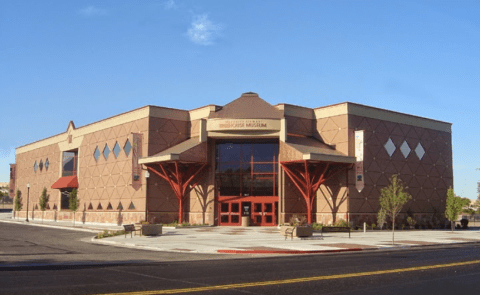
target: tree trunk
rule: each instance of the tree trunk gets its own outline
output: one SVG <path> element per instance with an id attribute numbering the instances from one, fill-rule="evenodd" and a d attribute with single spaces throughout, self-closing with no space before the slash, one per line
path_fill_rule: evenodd
<path id="1" fill-rule="evenodd" d="M 75 212 L 74 212 L 73 225 L 75 228 Z"/>
<path id="2" fill-rule="evenodd" d="M 394 237 L 395 223 L 395 217 L 393 217 L 392 228 L 392 245 L 394 245 Z"/>
<path id="3" fill-rule="evenodd" d="M 453 233 L 454 230 L 455 225 L 454 227 L 454 221 L 451 221 L 451 230 Z"/>

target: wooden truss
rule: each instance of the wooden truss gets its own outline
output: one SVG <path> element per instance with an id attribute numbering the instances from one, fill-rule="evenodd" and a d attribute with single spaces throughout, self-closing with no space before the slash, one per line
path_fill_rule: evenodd
<path id="1" fill-rule="evenodd" d="M 301 161 L 279 162 L 287 175 L 301 193 L 305 201 L 307 210 L 307 220 L 310 225 L 312 222 L 312 209 L 316 198 L 316 193 L 320 186 L 322 184 L 331 177 L 337 173 L 350 167 L 353 164 L 347 164 L 326 162 L 306 160 L 301 160 Z"/>
<path id="2" fill-rule="evenodd" d="M 151 166 L 146 168 L 168 182 L 174 193 L 179 203 L 178 223 L 183 223 L 183 206 L 189 192 L 198 184 L 198 180 L 193 182 L 195 176 L 207 166 L 207 163 L 198 162 L 180 163 L 177 161 L 172 162 L 158 163 L 154 164 L 160 169 L 158 170 Z"/>

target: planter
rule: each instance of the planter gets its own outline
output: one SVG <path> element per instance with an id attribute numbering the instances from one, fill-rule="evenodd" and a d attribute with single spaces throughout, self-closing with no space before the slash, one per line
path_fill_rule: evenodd
<path id="1" fill-rule="evenodd" d="M 161 224 L 142 224 L 142 228 L 141 233 L 142 235 L 151 236 L 161 235 L 162 233 L 162 229 L 163 225 Z"/>
<path id="2" fill-rule="evenodd" d="M 280 226 L 280 231 L 281 235 L 285 236 L 285 231 L 288 229 L 293 229 L 293 236 L 298 237 L 309 237 L 313 235 L 313 227 L 306 225 L 308 226 Z"/>
<path id="3" fill-rule="evenodd" d="M 310 226 L 296 226 L 294 230 L 293 235 L 299 237 L 309 237 L 313 235 L 313 228 Z"/>

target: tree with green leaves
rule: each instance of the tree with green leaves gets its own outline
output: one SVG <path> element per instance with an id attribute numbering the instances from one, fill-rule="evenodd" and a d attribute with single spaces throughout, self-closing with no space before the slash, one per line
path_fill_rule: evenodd
<path id="1" fill-rule="evenodd" d="M 462 210 L 462 208 L 464 204 L 461 197 L 455 196 L 452 186 L 447 191 L 447 198 L 446 203 L 445 216 L 451 223 L 451 228 L 453 232 L 455 226 L 455 222 L 457 219 L 459 214 Z"/>
<path id="2" fill-rule="evenodd" d="M 18 213 L 21 209 L 22 211 L 23 205 L 21 195 L 21 191 L 17 189 L 16 194 L 14 205 L 14 208 L 16 212 L 18 218 Z"/>
<path id="3" fill-rule="evenodd" d="M 43 224 L 44 215 L 44 211 L 45 211 L 49 201 L 49 195 L 47 194 L 47 190 L 44 186 L 44 188 L 41 195 L 39 199 L 39 205 L 42 212 L 42 222 Z"/>
<path id="4" fill-rule="evenodd" d="M 388 217 L 389 215 L 392 219 L 392 244 L 394 244 L 394 239 L 395 219 L 398 214 L 401 210 L 404 204 L 405 204 L 412 198 L 410 194 L 406 191 L 407 187 L 403 183 L 396 174 L 391 176 L 389 185 L 381 190 L 381 194 L 379 200 L 381 211 L 383 210 Z"/>
<path id="5" fill-rule="evenodd" d="M 77 211 L 79 207 L 79 200 L 77 196 L 77 189 L 73 189 L 71 193 L 70 192 L 69 203 L 69 208 L 74 214 L 73 222 L 75 227 L 75 214 Z"/>
<path id="6" fill-rule="evenodd" d="M 377 215 L 377 224 L 381 230 L 383 227 L 386 222 L 386 215 L 385 210 L 381 209 L 380 209 Z"/>

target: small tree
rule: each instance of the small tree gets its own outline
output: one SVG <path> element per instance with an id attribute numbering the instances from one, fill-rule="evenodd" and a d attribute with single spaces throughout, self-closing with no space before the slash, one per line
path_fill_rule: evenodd
<path id="1" fill-rule="evenodd" d="M 74 188 L 70 194 L 69 203 L 69 208 L 74 214 L 73 222 L 75 227 L 75 214 L 79 207 L 79 200 L 77 196 L 77 190 L 75 189 Z"/>
<path id="2" fill-rule="evenodd" d="M 44 215 L 44 211 L 45 211 L 49 201 L 49 195 L 47 195 L 47 190 L 44 186 L 44 188 L 40 197 L 39 201 L 39 205 L 42 212 L 42 222 L 43 224 Z"/>
<path id="3" fill-rule="evenodd" d="M 454 223 L 457 219 L 459 214 L 461 211 L 464 204 L 462 201 L 461 197 L 455 196 L 452 186 L 447 191 L 447 198 L 446 202 L 445 217 L 451 222 L 451 226 L 452 232 L 454 229 Z"/>
<path id="4" fill-rule="evenodd" d="M 17 213 L 17 220 L 18 218 L 18 213 L 21 209 L 22 211 L 23 205 L 21 195 L 21 191 L 17 189 L 16 194 L 14 205 L 14 208 Z"/>
<path id="5" fill-rule="evenodd" d="M 385 210 L 381 209 L 380 209 L 377 215 L 377 223 L 381 230 L 383 227 L 386 221 L 386 215 Z"/>
<path id="6" fill-rule="evenodd" d="M 398 214 L 405 203 L 406 203 L 412 198 L 410 194 L 404 190 L 408 189 L 403 185 L 402 181 L 398 177 L 398 175 L 393 175 L 390 179 L 390 185 L 389 185 L 381 190 L 381 195 L 379 199 L 380 204 L 381 208 L 386 214 L 392 218 L 392 244 L 394 244 L 394 237 L 395 219 Z"/>

